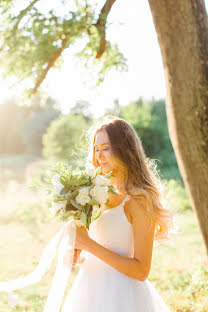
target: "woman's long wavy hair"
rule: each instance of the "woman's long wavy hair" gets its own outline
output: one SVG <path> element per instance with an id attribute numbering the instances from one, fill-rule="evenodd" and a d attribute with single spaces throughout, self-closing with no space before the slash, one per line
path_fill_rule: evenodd
<path id="1" fill-rule="evenodd" d="M 132 126 L 130 125 L 124 120 L 120 118 L 112 116 L 106 116 L 103 120 L 90 128 L 87 135 L 90 137 L 90 141 L 88 157 L 88 162 L 91 162 L 95 167 L 99 167 L 95 158 L 94 147 L 95 138 L 97 133 L 103 130 L 107 132 L 109 139 L 113 156 L 116 158 L 120 170 L 122 170 L 125 178 L 125 190 L 130 195 L 145 201 L 151 220 L 154 220 L 155 224 L 155 234 L 154 239 L 158 241 L 169 239 L 169 232 L 173 225 L 173 215 L 165 203 L 164 189 L 156 169 L 156 165 L 154 161 L 147 158 L 144 151 L 140 140 Z"/>

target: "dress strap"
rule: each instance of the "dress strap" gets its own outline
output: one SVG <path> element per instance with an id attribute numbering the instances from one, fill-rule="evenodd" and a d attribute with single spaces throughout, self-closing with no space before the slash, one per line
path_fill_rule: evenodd
<path id="1" fill-rule="evenodd" d="M 126 201 L 130 200 L 131 196 L 127 194 L 123 201 L 122 202 L 119 206 L 123 207 L 125 205 Z"/>

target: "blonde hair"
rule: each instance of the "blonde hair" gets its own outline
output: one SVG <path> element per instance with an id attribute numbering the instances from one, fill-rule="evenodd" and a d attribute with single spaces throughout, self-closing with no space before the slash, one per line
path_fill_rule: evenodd
<path id="1" fill-rule="evenodd" d="M 95 124 L 88 131 L 88 135 L 90 139 L 88 158 L 88 162 L 91 162 L 96 168 L 98 165 L 95 158 L 94 145 L 95 138 L 97 133 L 103 130 L 107 132 L 111 147 L 112 153 L 118 161 L 121 170 L 123 170 L 125 178 L 125 188 L 128 194 L 145 201 L 148 213 L 155 222 L 155 234 L 154 239 L 160 241 L 169 239 L 169 231 L 173 225 L 173 215 L 169 209 L 165 200 L 164 191 L 164 187 L 157 172 L 154 160 L 150 160 L 146 156 L 139 137 L 137 135 L 133 127 L 124 120 L 114 116 L 106 116 L 102 121 Z"/>

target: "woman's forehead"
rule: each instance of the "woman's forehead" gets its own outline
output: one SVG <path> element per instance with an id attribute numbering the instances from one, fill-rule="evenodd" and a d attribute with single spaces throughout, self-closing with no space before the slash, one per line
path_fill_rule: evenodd
<path id="1" fill-rule="evenodd" d="M 100 131 L 96 134 L 95 139 L 94 145 L 102 145 L 109 144 L 109 140 L 107 132 L 103 130 L 104 131 Z"/>

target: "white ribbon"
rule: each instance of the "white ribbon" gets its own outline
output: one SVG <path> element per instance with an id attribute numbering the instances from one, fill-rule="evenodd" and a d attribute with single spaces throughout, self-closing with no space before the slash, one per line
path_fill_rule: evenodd
<path id="1" fill-rule="evenodd" d="M 51 239 L 46 247 L 43 252 L 39 263 L 35 270 L 29 274 L 25 276 L 21 277 L 17 279 L 5 282 L 0 282 L 0 292 L 4 292 L 13 293 L 14 290 L 20 289 L 32 284 L 39 282 L 43 276 L 50 268 L 53 260 L 58 251 L 57 267 L 53 279 L 52 284 L 43 312 L 59 312 L 61 307 L 68 279 L 69 279 L 73 262 L 75 245 L 76 237 L 76 227 L 81 226 L 80 222 L 72 219 L 63 225 L 63 226 L 55 236 Z"/>

